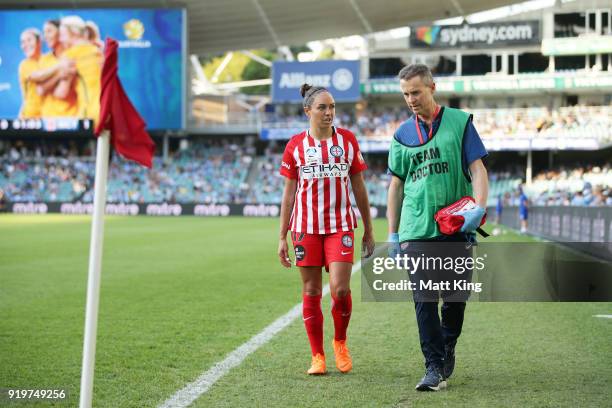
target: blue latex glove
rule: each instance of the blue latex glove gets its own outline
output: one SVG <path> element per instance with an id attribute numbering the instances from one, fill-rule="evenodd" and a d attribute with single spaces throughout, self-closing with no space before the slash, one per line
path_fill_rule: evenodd
<path id="1" fill-rule="evenodd" d="M 389 233 L 387 241 L 389 242 L 388 255 L 389 257 L 394 258 L 397 254 L 401 253 L 400 252 L 399 233 Z"/>
<path id="2" fill-rule="evenodd" d="M 479 206 L 475 206 L 475 207 L 471 209 L 458 212 L 455 214 L 463 216 L 465 220 L 461 229 L 461 232 L 466 232 L 470 233 L 475 231 L 479 227 L 483 217 L 485 214 L 485 209 Z"/>

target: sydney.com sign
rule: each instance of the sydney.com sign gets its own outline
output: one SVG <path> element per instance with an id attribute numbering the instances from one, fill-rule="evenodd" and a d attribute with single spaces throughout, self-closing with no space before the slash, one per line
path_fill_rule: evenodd
<path id="1" fill-rule="evenodd" d="M 476 24 L 468 24 L 452 26 L 423 26 L 411 28 L 410 43 L 411 47 L 449 48 L 462 47 L 475 48 L 505 45 L 532 44 L 540 44 L 539 20 L 530 21 Z"/>
<path id="2" fill-rule="evenodd" d="M 272 102 L 276 103 L 283 102 L 301 102 L 300 87 L 305 83 L 317 86 L 322 86 L 329 89 L 337 102 L 352 102 L 360 99 L 360 90 L 359 61 L 335 60 L 307 62 L 274 62 L 273 71 Z"/>

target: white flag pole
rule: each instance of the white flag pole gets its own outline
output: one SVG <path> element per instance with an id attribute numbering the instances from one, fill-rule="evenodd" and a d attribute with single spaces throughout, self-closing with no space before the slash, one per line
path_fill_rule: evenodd
<path id="1" fill-rule="evenodd" d="M 108 174 L 110 133 L 105 129 L 97 139 L 97 148 L 94 193 L 94 202 L 90 246 L 85 326 L 80 394 L 80 408 L 91 408 L 92 402 L 97 327 L 103 243 L 104 229 L 104 215 L 106 200 L 106 189 Z"/>

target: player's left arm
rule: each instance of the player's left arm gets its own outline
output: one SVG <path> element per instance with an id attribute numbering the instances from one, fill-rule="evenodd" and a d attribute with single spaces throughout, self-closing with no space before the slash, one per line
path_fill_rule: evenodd
<path id="1" fill-rule="evenodd" d="M 45 81 L 54 76 L 59 72 L 61 67 L 59 63 L 47 68 L 39 69 L 31 73 L 28 77 L 28 79 L 36 83 L 40 83 Z"/>
<path id="2" fill-rule="evenodd" d="M 43 81 L 40 81 L 37 86 L 37 93 L 40 95 L 45 95 L 52 92 L 57 85 L 61 78 L 61 77 L 58 72 L 56 74 L 50 77 Z"/>
<path id="3" fill-rule="evenodd" d="M 360 151 L 358 143 L 355 137 L 351 134 L 350 142 L 353 148 L 354 154 L 349 172 L 353 193 L 364 224 L 364 234 L 362 242 L 362 250 L 365 254 L 367 258 L 374 252 L 374 242 L 372 222 L 370 212 L 370 205 L 363 172 L 368 168 Z"/>
<path id="4" fill-rule="evenodd" d="M 373 229 L 372 224 L 370 213 L 370 206 L 369 199 L 362 171 L 361 173 L 354 174 L 350 176 L 352 188 L 356 203 L 359 209 L 364 225 L 365 230 L 371 234 Z"/>
<path id="5" fill-rule="evenodd" d="M 364 225 L 364 233 L 362 247 L 362 251 L 363 249 L 367 258 L 374 252 L 374 241 L 369 199 L 363 175 L 363 171 L 350 176 L 352 188 L 356 203 L 361 215 Z"/>

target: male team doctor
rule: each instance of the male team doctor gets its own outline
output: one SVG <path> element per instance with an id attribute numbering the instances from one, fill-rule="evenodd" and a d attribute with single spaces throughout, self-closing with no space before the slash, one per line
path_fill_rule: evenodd
<path id="1" fill-rule="evenodd" d="M 485 213 L 488 191 L 487 172 L 481 159 L 488 154 L 472 122 L 472 116 L 460 110 L 438 105 L 434 99 L 435 85 L 431 72 L 426 65 L 415 64 L 403 68 L 399 73 L 400 85 L 405 101 L 415 115 L 400 125 L 394 135 L 389 152 L 388 167 L 392 175 L 388 195 L 388 214 L 389 240 L 396 251 L 400 251 L 400 243 L 404 249 L 408 241 L 430 242 L 471 242 L 474 238 L 474 231 L 479 227 Z M 443 302 L 441 310 L 441 321 L 438 312 L 438 301 L 419 302 L 415 296 L 415 305 L 421 348 L 425 358 L 426 374 L 415 388 L 420 391 L 436 391 L 446 385 L 446 380 L 453 372 L 455 360 L 455 347 L 462 328 L 466 302 Z M 452 236 L 441 235 L 433 215 L 442 208 L 465 196 L 475 197 L 476 207 L 461 214 L 466 218 L 460 232 Z"/>

